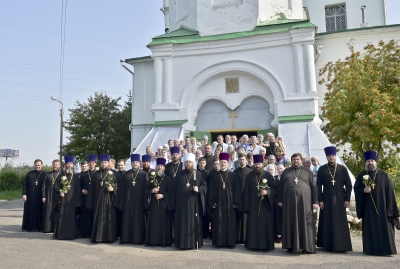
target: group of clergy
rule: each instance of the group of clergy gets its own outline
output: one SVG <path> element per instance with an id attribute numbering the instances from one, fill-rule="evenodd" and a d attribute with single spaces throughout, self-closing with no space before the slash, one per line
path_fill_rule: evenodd
<path id="1" fill-rule="evenodd" d="M 131 169 L 127 171 L 116 171 L 109 168 L 110 154 L 100 154 L 100 169 L 96 170 L 97 155 L 88 155 L 89 170 L 76 175 L 73 169 L 74 156 L 65 156 L 66 169 L 62 172 L 59 160 L 53 161 L 53 171 L 48 173 L 42 172 L 40 159 L 35 161 L 35 169 L 27 174 L 23 187 L 24 212 L 22 229 L 27 231 L 40 230 L 53 233 L 53 239 L 89 238 L 94 243 L 116 241 L 118 236 L 121 244 L 130 243 L 167 247 L 173 244 L 179 249 L 195 249 L 203 246 L 203 238 L 211 237 L 213 247 L 234 248 L 237 243 L 244 243 L 247 249 L 255 251 L 269 251 L 274 249 L 276 235 L 281 235 L 282 247 L 290 253 L 316 253 L 317 246 L 331 252 L 353 251 L 347 222 L 346 211 L 350 204 L 350 197 L 353 187 L 346 167 L 336 163 L 336 147 L 324 148 L 328 163 L 320 167 L 316 181 L 311 171 L 302 167 L 302 154 L 296 153 L 291 156 L 292 166 L 284 170 L 279 180 L 263 169 L 264 155 L 253 155 L 254 164 L 251 168 L 246 165 L 246 154 L 239 155 L 239 167 L 232 172 L 228 168 L 230 154 L 221 152 L 218 159 L 213 159 L 214 168 L 205 169 L 210 161 L 203 157 L 196 163 L 194 154 L 188 153 L 181 159 L 179 147 L 170 147 L 172 160 L 168 165 L 164 158 L 157 158 L 156 170 L 150 169 L 151 155 L 131 154 Z M 394 227 L 399 227 L 399 215 L 392 184 L 386 172 L 377 167 L 377 152 L 369 151 L 364 154 L 365 170 L 359 174 L 354 186 L 357 214 L 362 219 L 363 239 L 363 252 L 372 255 L 388 255 L 397 254 L 394 239 Z M 321 209 L 318 228 L 317 245 L 313 213 L 317 208 Z M 143 169 L 139 168 L 142 160 Z"/>

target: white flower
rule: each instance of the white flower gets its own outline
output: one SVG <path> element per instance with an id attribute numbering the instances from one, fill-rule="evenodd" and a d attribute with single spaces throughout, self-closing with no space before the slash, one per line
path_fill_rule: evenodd
<path id="1" fill-rule="evenodd" d="M 151 176 L 155 176 L 155 172 L 153 172 L 155 171 L 151 172 Z"/>
<path id="2" fill-rule="evenodd" d="M 114 173 L 112 171 L 108 171 L 108 174 L 111 175 Z"/>
<path id="3" fill-rule="evenodd" d="M 62 180 L 66 180 L 67 179 L 66 176 L 62 176 L 61 179 Z"/>
<path id="4" fill-rule="evenodd" d="M 265 185 L 267 183 L 267 179 L 263 179 L 262 181 Z"/>
<path id="5" fill-rule="evenodd" d="M 369 175 L 364 175 L 363 178 L 363 180 L 368 180 L 369 179 Z"/>
<path id="6" fill-rule="evenodd" d="M 95 170 L 99 170 L 99 167 L 96 167 Z"/>

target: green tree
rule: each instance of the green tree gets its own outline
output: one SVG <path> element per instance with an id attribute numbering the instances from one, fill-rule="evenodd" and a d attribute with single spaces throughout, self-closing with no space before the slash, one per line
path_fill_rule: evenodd
<path id="1" fill-rule="evenodd" d="M 128 128 L 131 116 L 130 111 L 130 107 L 126 103 L 123 108 L 119 103 L 121 97 L 114 99 L 109 96 L 105 93 L 101 92 L 89 97 L 87 103 L 83 102 L 77 101 L 74 108 L 70 109 L 69 121 L 66 123 L 65 128 L 70 134 L 68 143 L 62 147 L 64 155 L 73 155 L 82 159 L 86 159 L 89 154 L 93 153 L 99 155 L 103 153 L 109 153 L 114 159 L 124 158 L 130 153 L 130 132 Z"/>
<path id="2" fill-rule="evenodd" d="M 355 50 L 352 44 L 348 44 L 350 55 L 343 60 L 328 63 L 320 70 L 319 75 L 323 77 L 318 84 L 326 84 L 327 90 L 322 108 L 322 115 L 326 123 L 323 129 L 332 143 L 339 145 L 350 144 L 357 157 L 361 157 L 363 152 L 369 150 L 376 150 L 381 156 L 391 154 L 400 150 L 394 146 L 400 144 L 400 45 L 392 39 L 387 43 L 380 41 L 378 46 L 367 44 L 362 53 Z"/>

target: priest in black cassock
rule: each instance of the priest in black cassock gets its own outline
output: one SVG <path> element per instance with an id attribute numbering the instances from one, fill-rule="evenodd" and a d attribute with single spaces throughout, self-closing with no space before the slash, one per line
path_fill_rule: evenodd
<path id="1" fill-rule="evenodd" d="M 151 168 L 151 155 L 142 155 L 142 170 L 148 174 L 149 177 L 150 175 L 151 172 L 155 172 L 155 170 Z"/>
<path id="2" fill-rule="evenodd" d="M 149 178 L 147 173 L 140 169 L 140 154 L 131 154 L 131 165 L 132 169 L 125 172 L 120 183 L 120 191 L 119 191 L 115 202 L 115 206 L 117 209 L 122 211 L 122 220 L 120 242 L 121 244 L 126 243 L 144 244 L 146 231 L 145 214 L 148 209 L 148 201 L 150 189 Z"/>
<path id="3" fill-rule="evenodd" d="M 283 207 L 282 247 L 289 253 L 297 253 L 301 251 L 304 253 L 316 253 L 315 238 L 315 225 L 313 215 L 313 209 L 318 210 L 318 189 L 315 181 L 313 177 L 312 172 L 302 166 L 302 157 L 300 153 L 294 153 L 291 157 L 292 167 L 286 168 L 282 173 L 279 185 L 278 205 Z"/>
<path id="4" fill-rule="evenodd" d="M 180 172 L 182 169 L 183 165 L 181 161 L 180 152 L 180 148 L 175 146 L 176 147 L 171 147 L 170 150 L 172 161 L 165 165 L 165 172 L 167 176 L 173 180 L 179 171 Z"/>
<path id="5" fill-rule="evenodd" d="M 112 242 L 116 241 L 116 210 L 114 206 L 116 192 L 117 192 L 116 178 L 114 172 L 110 170 L 109 166 L 110 158 L 110 154 L 101 154 L 100 157 L 101 166 L 99 170 L 94 173 L 92 178 L 90 190 L 88 192 L 86 206 L 89 210 L 93 210 L 93 224 L 91 237 L 90 241 L 93 243 L 106 242 Z"/>
<path id="6" fill-rule="evenodd" d="M 120 159 L 117 164 L 117 170 L 118 170 L 116 175 L 117 179 L 117 184 L 119 187 L 119 191 L 122 191 L 120 183 L 122 181 L 124 173 L 126 172 L 125 169 L 125 161 L 122 159 Z M 121 233 L 122 219 L 122 214 L 121 210 L 117 209 L 116 211 L 116 215 L 117 221 L 116 219 L 117 231 L 117 237 L 120 237 Z"/>
<path id="7" fill-rule="evenodd" d="M 42 193 L 42 189 L 43 183 L 47 176 L 46 172 L 42 170 L 42 162 L 39 158 L 34 161 L 35 170 L 28 172 L 24 180 L 23 189 L 23 193 L 22 198 L 24 202 L 24 209 L 22 225 L 22 231 L 40 231 L 42 224 L 42 214 L 43 210 Z"/>
<path id="8" fill-rule="evenodd" d="M 166 159 L 161 157 L 156 159 L 157 167 L 157 171 L 150 173 L 149 177 L 151 189 L 150 198 L 150 203 L 148 211 L 147 225 L 145 241 L 145 246 L 160 246 L 164 247 L 172 245 L 172 231 L 171 212 L 173 208 L 174 190 L 172 181 L 169 177 L 165 175 L 165 169 Z"/>
<path id="9" fill-rule="evenodd" d="M 234 248 L 237 242 L 236 230 L 237 218 L 237 211 L 239 210 L 241 203 L 241 197 L 240 186 L 236 176 L 233 172 L 229 171 L 228 168 L 230 153 L 221 153 L 219 157 L 220 159 L 220 171 L 213 173 L 210 182 L 210 186 L 208 186 L 208 208 L 212 221 L 212 231 L 213 229 L 212 245 L 217 248 L 224 247 Z"/>
<path id="10" fill-rule="evenodd" d="M 184 157 L 185 169 L 179 172 L 173 181 L 174 186 L 175 198 L 173 202 L 175 210 L 174 218 L 175 220 L 174 235 L 175 233 L 174 243 L 177 248 L 184 249 L 194 249 L 199 248 L 203 245 L 202 230 L 202 217 L 205 213 L 206 209 L 205 201 L 207 190 L 207 185 L 200 172 L 195 170 L 195 155 L 191 153 L 187 153 Z"/>
<path id="11" fill-rule="evenodd" d="M 377 167 L 377 163 L 378 157 L 376 151 L 368 151 L 364 153 L 365 166 L 365 170 L 358 175 L 354 186 L 356 201 L 356 208 L 358 218 L 362 219 L 362 228 L 363 250 L 364 254 L 383 256 L 397 254 L 395 242 L 395 236 L 394 225 L 400 230 L 399 219 L 399 213 L 392 183 L 386 172 Z"/>
<path id="12" fill-rule="evenodd" d="M 238 155 L 239 167 L 233 172 L 236 174 L 241 190 L 241 197 L 243 201 L 243 196 L 245 185 L 247 175 L 253 171 L 254 170 L 246 166 L 247 163 L 246 154 L 244 153 L 239 153 Z M 247 219 L 247 213 L 244 213 L 242 209 L 239 212 L 237 227 L 237 234 L 238 242 L 241 243 L 245 243 L 246 239 Z"/>
<path id="13" fill-rule="evenodd" d="M 79 235 L 76 223 L 76 214 L 80 211 L 81 203 L 81 193 L 79 175 L 74 172 L 73 164 L 75 161 L 75 157 L 70 155 L 64 156 L 65 163 L 67 167 L 63 175 L 59 179 L 55 181 L 53 192 L 54 209 L 55 213 L 54 220 L 55 218 L 55 227 L 53 237 L 54 239 L 67 240 L 72 240 L 78 237 Z"/>
<path id="14" fill-rule="evenodd" d="M 89 168 L 87 172 L 82 172 L 80 177 L 81 197 L 81 211 L 79 217 L 78 223 L 79 229 L 79 236 L 82 238 L 90 238 L 92 233 L 93 219 L 93 211 L 87 208 L 86 206 L 88 195 L 91 190 L 92 179 L 94 174 L 96 171 L 96 164 L 98 160 L 98 156 L 95 154 L 88 154 L 88 162 Z"/>
<path id="15" fill-rule="evenodd" d="M 199 172 L 201 172 L 203 179 L 207 181 L 205 182 L 208 182 L 208 180 L 210 172 L 205 169 L 206 165 L 206 159 L 202 157 L 200 157 L 198 161 L 198 163 L 197 167 Z M 207 239 L 209 237 L 210 233 L 210 228 L 209 224 L 210 224 L 209 216 L 208 214 L 204 214 L 202 220 L 202 225 L 203 239 Z M 208 200 L 208 196 L 207 194 L 206 200 Z"/>
<path id="16" fill-rule="evenodd" d="M 42 188 L 42 192 L 43 212 L 42 226 L 41 230 L 45 233 L 54 233 L 54 227 L 55 221 L 53 211 L 54 206 L 53 205 L 53 187 L 55 183 L 63 174 L 60 168 L 60 160 L 53 160 L 52 164 L 53 170 L 47 173 L 47 177 L 43 182 Z"/>
<path id="17" fill-rule="evenodd" d="M 246 248 L 256 251 L 260 250 L 265 251 L 274 250 L 274 224 L 273 215 L 274 199 L 276 192 L 275 180 L 271 174 L 263 169 L 264 156 L 260 154 L 253 155 L 254 163 L 254 170 L 247 175 L 243 197 L 243 211 L 248 214 L 247 223 L 246 240 L 245 244 Z"/>
<path id="18" fill-rule="evenodd" d="M 319 224 L 318 227 L 317 246 L 322 248 L 327 251 L 340 252 L 352 251 L 352 247 L 349 229 L 348 226 L 346 210 L 350 205 L 350 200 L 352 189 L 352 183 L 347 168 L 342 165 L 336 163 L 336 147 L 330 146 L 324 149 L 328 163 L 320 167 L 318 171 L 317 181 L 318 191 L 318 197 L 320 208 Z"/>

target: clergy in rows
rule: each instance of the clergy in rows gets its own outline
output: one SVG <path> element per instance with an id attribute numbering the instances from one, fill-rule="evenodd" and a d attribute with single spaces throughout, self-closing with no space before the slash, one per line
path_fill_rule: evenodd
<path id="1" fill-rule="evenodd" d="M 350 205 L 350 200 L 352 189 L 352 183 L 347 168 L 342 165 L 336 163 L 336 147 L 330 146 L 324 149 L 328 163 L 320 167 L 318 171 L 317 181 L 318 191 L 318 197 L 320 209 L 319 223 L 318 227 L 317 246 L 322 248 L 327 251 L 340 252 L 352 251 L 352 247 L 350 233 L 348 227 L 346 210 Z"/>
<path id="2" fill-rule="evenodd" d="M 378 159 L 377 152 L 373 151 L 368 151 L 364 153 L 365 166 L 365 170 L 358 175 L 354 187 L 355 192 L 357 216 L 362 220 L 362 228 L 363 250 L 364 254 L 383 256 L 397 254 L 395 242 L 395 234 L 394 227 L 400 230 L 399 219 L 399 213 L 396 201 L 392 182 L 385 171 L 377 167 Z"/>

